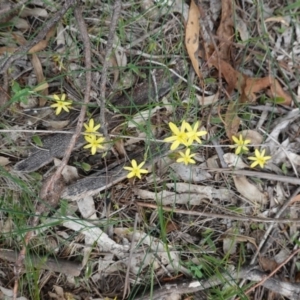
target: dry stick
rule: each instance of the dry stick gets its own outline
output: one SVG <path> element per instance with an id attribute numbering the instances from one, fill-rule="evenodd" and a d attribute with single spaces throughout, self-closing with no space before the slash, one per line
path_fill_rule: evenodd
<path id="1" fill-rule="evenodd" d="M 68 147 L 65 152 L 64 156 L 60 165 L 57 169 L 53 176 L 53 182 L 56 182 L 60 176 L 62 171 L 67 164 L 70 157 L 72 151 L 75 145 L 77 140 L 81 134 L 83 124 L 86 113 L 87 106 L 90 100 L 91 82 L 92 82 L 91 71 L 91 49 L 90 42 L 87 29 L 82 15 L 80 7 L 76 7 L 74 12 L 76 20 L 77 20 L 81 38 L 84 44 L 85 50 L 85 57 L 86 79 L 86 86 L 83 104 L 80 111 L 76 128 L 74 133 L 71 139 Z"/>
<path id="2" fill-rule="evenodd" d="M 45 37 L 51 28 L 57 24 L 70 7 L 76 3 L 76 0 L 66 0 L 65 2 L 55 15 L 48 21 L 40 32 L 30 41 L 25 45 L 20 47 L 12 54 L 7 58 L 1 61 L 0 66 L 0 74 L 2 74 L 11 66 L 12 62 L 18 59 L 27 54 L 27 53 L 32 47 L 45 38 Z"/>
<path id="3" fill-rule="evenodd" d="M 75 9 L 75 16 L 78 24 L 82 39 L 84 43 L 85 47 L 86 80 L 86 87 L 84 100 L 84 104 L 81 109 L 78 121 L 75 132 L 72 137 L 70 141 L 69 145 L 65 152 L 63 159 L 60 165 L 52 176 L 44 182 L 40 192 L 40 198 L 48 202 L 50 206 L 56 206 L 60 198 L 60 195 L 63 189 L 63 185 L 60 179 L 62 170 L 66 166 L 72 151 L 75 145 L 76 141 L 81 133 L 81 131 L 86 111 L 86 107 L 89 102 L 90 97 L 91 81 L 91 53 L 89 39 L 87 30 L 79 8 L 77 6 Z M 26 248 L 29 242 L 33 236 L 33 231 L 31 231 L 26 234 L 23 247 L 17 260 L 14 268 L 15 278 L 14 293 L 13 298 L 16 299 L 18 287 L 18 279 L 21 273 L 26 253 Z M 45 207 L 46 206 L 41 205 L 36 208 L 37 212 L 35 216 L 31 221 L 31 226 L 36 227 L 39 221 L 39 217 Z"/>
<path id="4" fill-rule="evenodd" d="M 136 243 L 134 241 L 134 239 L 133 239 L 131 244 L 130 251 L 129 255 L 127 268 L 126 273 L 124 287 L 123 295 L 123 299 L 127 298 L 126 297 L 127 291 L 127 287 L 128 289 L 128 296 L 130 293 L 130 284 L 129 279 L 130 267 L 134 250 L 135 247 L 134 247 Z M 138 217 L 138 213 L 135 214 L 135 219 L 133 231 L 133 237 L 136 232 L 137 226 Z"/>
<path id="5" fill-rule="evenodd" d="M 281 215 L 292 202 L 294 198 L 294 197 L 298 195 L 300 191 L 300 187 L 299 186 L 296 190 L 288 200 L 281 208 L 277 213 L 272 221 L 270 225 L 266 231 L 260 242 L 252 259 L 250 263 L 250 265 L 254 264 L 259 253 L 262 248 L 266 242 L 268 238 L 276 223 L 281 223 L 279 218 Z M 242 280 L 241 284 L 240 282 L 240 288 L 245 282 L 245 280 Z M 294 222 L 296 221 L 292 221 L 290 222 Z"/>
<path id="6" fill-rule="evenodd" d="M 137 205 L 142 207 L 146 207 L 156 209 L 163 209 L 164 211 L 168 211 L 170 212 L 196 216 L 203 217 L 207 217 L 224 219 L 235 220 L 250 222 L 272 223 L 274 222 L 274 218 L 270 218 L 254 217 L 248 216 L 230 215 L 213 213 L 193 211 L 186 210 L 169 207 L 148 203 L 140 202 L 136 202 Z M 275 220 L 277 221 L 275 222 L 283 224 L 295 223 L 299 224 L 300 220 L 298 219 L 287 219 L 283 218 L 279 219 L 279 218 Z M 294 197 L 293 195 L 292 198 Z"/>
<path id="7" fill-rule="evenodd" d="M 300 187 L 298 187 L 294 193 L 290 197 L 277 213 L 274 218 L 269 227 L 265 233 L 260 243 L 257 248 L 256 252 L 251 261 L 250 264 L 254 264 L 255 261 L 259 253 L 259 252 L 265 243 L 269 235 L 274 227 L 276 223 L 280 223 L 277 221 L 281 220 L 279 218 L 286 209 L 292 202 L 295 197 L 296 196 L 298 195 L 300 191 Z"/>
<path id="8" fill-rule="evenodd" d="M 286 259 L 273 270 L 270 274 L 266 276 L 259 282 L 250 288 L 246 291 L 243 293 L 246 295 L 253 291 L 258 287 L 262 285 L 270 278 L 280 269 L 290 261 L 296 254 L 300 252 L 300 249 L 297 249 L 297 250 L 290 254 L 290 256 Z"/>
<path id="9" fill-rule="evenodd" d="M 106 45 L 106 51 L 104 61 L 104 63 L 102 67 L 102 71 L 100 85 L 100 99 L 101 100 L 97 101 L 100 107 L 100 122 L 102 126 L 104 135 L 106 137 L 108 137 L 108 133 L 106 125 L 105 110 L 105 98 L 106 84 L 107 70 L 110 57 L 112 51 L 114 38 L 116 27 L 120 12 L 121 8 L 121 2 L 120 0 L 116 0 L 114 5 L 113 12 L 112 21 L 111 19 L 110 27 L 107 44 Z"/>
<path id="10" fill-rule="evenodd" d="M 53 258 L 46 257 L 38 255 L 31 254 L 30 253 L 29 258 L 32 263 L 32 265 L 38 267 L 39 269 L 48 270 L 52 272 L 58 272 L 64 274 L 68 276 L 79 276 L 82 268 L 81 264 L 61 259 Z M 0 249 L 0 258 L 10 262 L 15 262 L 19 255 L 18 251 L 13 251 L 4 249 Z"/>

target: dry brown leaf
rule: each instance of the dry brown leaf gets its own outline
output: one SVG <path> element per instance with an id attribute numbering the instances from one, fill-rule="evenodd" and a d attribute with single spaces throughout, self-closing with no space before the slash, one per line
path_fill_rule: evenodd
<path id="1" fill-rule="evenodd" d="M 0 157 L 0 166 L 5 166 L 9 164 L 10 162 L 10 161 L 7 157 L 1 156 Z"/>
<path id="2" fill-rule="evenodd" d="M 256 93 L 260 92 L 265 89 L 270 88 L 269 92 L 268 92 L 271 97 L 280 97 L 284 99 L 283 105 L 290 105 L 292 101 L 291 96 L 283 90 L 281 86 L 277 80 L 270 76 L 261 78 L 251 78 L 233 69 L 231 65 L 223 60 L 219 60 L 215 57 L 211 57 L 210 62 L 213 65 L 219 70 L 226 81 L 228 85 L 227 90 L 228 94 L 230 95 L 234 89 L 237 89 L 241 95 L 241 102 L 256 102 Z"/>
<path id="3" fill-rule="evenodd" d="M 300 200 L 300 194 L 297 195 L 292 199 L 291 204 L 296 203 L 294 202 L 299 202 Z"/>
<path id="4" fill-rule="evenodd" d="M 258 187 L 253 184 L 249 182 L 245 176 L 233 176 L 234 181 L 235 185 L 236 188 L 241 195 L 252 202 L 252 203 L 265 204 L 267 203 L 267 196 L 258 189 Z"/>
<path id="5" fill-rule="evenodd" d="M 199 35 L 200 27 L 199 22 L 200 14 L 199 10 L 194 1 L 195 0 L 192 0 L 190 6 L 188 21 L 186 26 L 185 43 L 187 50 L 188 54 L 190 58 L 194 69 L 199 78 L 202 78 L 202 74 L 200 74 L 198 59 L 199 41 Z"/>
<path id="6" fill-rule="evenodd" d="M 267 93 L 270 97 L 280 97 L 284 99 L 285 101 L 285 102 L 281 104 L 285 105 L 289 105 L 292 103 L 292 99 L 290 95 L 284 91 L 279 83 L 276 79 L 272 79 L 274 80 L 271 80 L 270 89 Z"/>
<path id="7" fill-rule="evenodd" d="M 287 26 L 289 26 L 289 23 L 281 16 L 277 16 L 279 17 L 271 17 L 266 19 L 265 22 L 265 23 L 270 22 L 279 22 Z"/>
<path id="8" fill-rule="evenodd" d="M 179 230 L 180 228 L 178 225 L 171 220 L 170 219 L 167 223 L 166 228 L 166 233 L 170 233 L 170 232 Z"/>
<path id="9" fill-rule="evenodd" d="M 277 262 L 275 260 L 265 257 L 259 257 L 259 263 L 263 270 L 265 271 L 269 271 L 271 272 L 275 270 L 278 266 Z"/>
<path id="10" fill-rule="evenodd" d="M 234 33 L 233 28 L 233 13 L 232 0 L 222 0 L 222 8 L 221 19 L 219 27 L 217 31 L 217 35 L 220 39 L 219 52 L 219 58 L 225 61 L 230 61 L 230 49 L 231 47 L 230 42 L 232 41 Z M 222 42 L 222 40 L 226 40 L 226 42 Z"/>
<path id="11" fill-rule="evenodd" d="M 38 84 L 40 84 L 45 81 L 45 78 L 43 72 L 42 66 L 40 61 L 38 57 L 34 52 L 32 55 L 32 60 L 31 58 L 32 63 L 37 79 Z M 43 97 L 39 97 L 39 106 L 41 107 L 45 105 L 47 101 L 47 99 Z M 45 96 L 48 95 L 48 89 L 46 88 L 41 91 L 41 94 Z"/>
<path id="12" fill-rule="evenodd" d="M 29 54 L 31 54 L 42 51 L 43 50 L 47 47 L 48 43 L 48 41 L 44 40 L 42 40 L 39 42 L 28 51 Z"/>
<path id="13" fill-rule="evenodd" d="M 14 47 L 0 47 L 0 55 L 7 53 L 12 53 L 17 49 Z"/>
<path id="14" fill-rule="evenodd" d="M 213 57 L 210 58 L 210 63 L 216 68 L 221 71 L 221 73 L 223 77 L 227 83 L 228 84 L 227 91 L 229 95 L 233 92 L 234 89 L 236 89 L 241 93 L 242 93 L 243 87 L 245 84 L 245 76 L 240 73 L 234 69 L 231 65 L 223 60 L 220 59 L 219 62 L 217 58 L 213 56 Z"/>
<path id="15" fill-rule="evenodd" d="M 240 119 L 237 114 L 238 110 L 238 106 L 236 102 L 230 102 L 229 106 L 228 104 L 227 110 L 225 116 L 225 124 L 224 124 L 227 137 L 232 141 L 232 136 L 236 136 L 239 128 L 240 123 Z"/>

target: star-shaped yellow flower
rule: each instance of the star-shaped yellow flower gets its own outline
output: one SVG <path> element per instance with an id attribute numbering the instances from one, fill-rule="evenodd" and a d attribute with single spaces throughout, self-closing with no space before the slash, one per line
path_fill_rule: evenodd
<path id="1" fill-rule="evenodd" d="M 190 149 L 188 149 L 190 148 L 186 149 L 185 153 L 181 152 L 179 152 L 179 153 L 181 157 L 176 160 L 176 161 L 180 163 L 181 162 L 182 162 L 186 165 L 191 164 L 195 164 L 195 160 L 191 158 L 196 155 L 194 154 L 190 154 Z"/>
<path id="2" fill-rule="evenodd" d="M 99 124 L 95 126 L 94 121 L 94 119 L 90 119 L 88 124 L 85 123 L 83 124 L 85 128 L 85 134 L 96 133 L 98 132 L 96 131 L 100 128 L 100 124 Z"/>
<path id="3" fill-rule="evenodd" d="M 64 111 L 69 112 L 69 107 L 72 105 L 72 101 L 68 101 L 64 98 L 66 98 L 66 94 L 62 94 L 61 98 L 60 99 L 57 95 L 53 95 L 53 97 L 56 102 L 55 104 L 50 105 L 50 107 L 55 108 L 56 108 L 56 115 L 60 114 L 62 110 L 66 110 Z"/>
<path id="4" fill-rule="evenodd" d="M 255 151 L 255 157 L 248 157 L 249 160 L 253 160 L 254 161 L 251 165 L 250 167 L 253 168 L 259 164 L 262 169 L 266 163 L 267 160 L 271 159 L 271 156 L 264 156 L 265 154 L 265 149 L 261 150 L 263 151 L 261 153 L 257 148 Z"/>
<path id="5" fill-rule="evenodd" d="M 235 143 L 236 144 L 230 147 L 232 148 L 236 148 L 235 153 L 237 155 L 241 153 L 249 152 L 247 151 L 249 150 L 248 147 L 246 145 L 250 143 L 252 141 L 248 139 L 246 140 L 245 141 L 240 133 L 239 138 L 240 139 L 236 138 L 238 137 L 232 136 L 232 138 Z"/>
<path id="6" fill-rule="evenodd" d="M 203 136 L 207 134 L 207 131 L 198 131 L 199 125 L 200 125 L 198 120 L 194 125 L 193 129 L 189 123 L 185 122 L 185 127 L 187 131 L 188 138 L 188 142 L 190 146 L 194 141 L 196 141 L 200 144 L 202 143 L 199 137 Z"/>
<path id="7" fill-rule="evenodd" d="M 91 154 L 94 155 L 96 153 L 97 149 L 104 149 L 104 146 L 102 145 L 105 140 L 105 138 L 103 137 L 98 138 L 96 135 L 87 135 L 86 137 L 85 135 L 85 140 L 89 143 L 83 147 L 86 149 L 91 148 Z"/>
<path id="8" fill-rule="evenodd" d="M 127 175 L 127 178 L 131 178 L 136 176 L 137 177 L 140 179 L 141 179 L 141 174 L 147 174 L 148 172 L 148 170 L 142 168 L 145 163 L 146 162 L 143 162 L 138 165 L 137 164 L 136 160 L 133 159 L 131 162 L 132 167 L 124 167 L 125 171 L 126 170 L 131 172 Z"/>
<path id="9" fill-rule="evenodd" d="M 172 136 L 164 139 L 164 141 L 168 142 L 172 142 L 171 149 L 172 150 L 173 150 L 177 149 L 180 144 L 187 146 L 189 145 L 188 142 L 188 136 L 185 130 L 186 128 L 186 123 L 187 122 L 183 121 L 181 126 L 180 129 L 173 123 L 171 122 L 170 121 L 169 126 L 173 134 Z"/>

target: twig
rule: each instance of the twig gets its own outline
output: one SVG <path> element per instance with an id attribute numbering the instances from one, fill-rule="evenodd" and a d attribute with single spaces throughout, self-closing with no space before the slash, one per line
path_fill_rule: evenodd
<path id="1" fill-rule="evenodd" d="M 76 3 L 76 0 L 66 0 L 64 4 L 62 6 L 50 20 L 46 22 L 46 23 L 42 30 L 30 41 L 25 45 L 20 47 L 12 54 L 7 58 L 3 60 L 0 64 L 0 74 L 2 74 L 11 66 L 12 62 L 18 59 L 27 54 L 27 53 L 32 47 L 45 38 L 45 37 L 51 28 L 57 24 L 70 7 Z"/>
<path id="2" fill-rule="evenodd" d="M 266 241 L 268 237 L 275 225 L 275 224 L 280 223 L 279 220 L 280 217 L 286 209 L 292 202 L 294 198 L 294 197 L 298 195 L 300 191 L 300 187 L 299 186 L 296 190 L 290 197 L 277 213 L 273 219 L 269 227 L 266 231 L 260 243 L 257 248 L 256 252 L 251 261 L 250 264 L 254 264 L 259 253 Z"/>
<path id="3" fill-rule="evenodd" d="M 120 0 L 116 0 L 113 9 L 113 14 L 112 19 L 110 24 L 110 28 L 109 32 L 108 39 L 106 46 L 106 50 L 104 62 L 102 67 L 102 71 L 100 85 L 100 90 L 99 101 L 97 101 L 100 107 L 100 122 L 102 126 L 103 132 L 105 137 L 108 137 L 108 133 L 106 124 L 105 113 L 105 96 L 106 86 L 107 70 L 109 61 L 113 46 L 113 42 L 117 23 L 120 14 L 121 8 L 121 2 Z"/>
<path id="4" fill-rule="evenodd" d="M 135 244 L 134 239 L 132 239 L 132 241 L 129 254 L 128 262 L 125 279 L 124 284 L 123 299 L 125 299 L 127 295 L 126 296 L 128 287 L 128 296 L 130 293 L 130 284 L 129 279 L 130 267 L 134 250 L 135 247 L 134 247 L 136 243 Z M 136 233 L 138 217 L 138 216 L 137 212 L 135 215 L 135 219 L 133 231 L 133 235 Z"/>
<path id="5" fill-rule="evenodd" d="M 58 179 L 64 167 L 66 166 L 69 159 L 72 151 L 74 147 L 79 136 L 80 136 L 83 124 L 86 113 L 87 106 L 90 100 L 91 82 L 92 82 L 91 71 L 91 49 L 90 42 L 87 29 L 83 19 L 81 9 L 78 7 L 76 7 L 74 12 L 76 20 L 77 20 L 79 29 L 81 36 L 85 49 L 85 57 L 86 87 L 85 91 L 83 104 L 81 108 L 75 132 L 71 139 L 68 147 L 65 152 L 64 156 L 60 165 L 57 169 L 53 177 L 53 180 Z"/>
<path id="6" fill-rule="evenodd" d="M 259 282 L 250 288 L 246 291 L 243 293 L 248 294 L 252 291 L 253 291 L 258 287 L 262 285 L 270 278 L 280 269 L 290 261 L 296 254 L 300 252 L 300 249 L 297 249 L 297 250 L 290 254 L 290 256 L 277 266 L 270 274 L 266 276 Z"/>
<path id="7" fill-rule="evenodd" d="M 32 265 L 40 269 L 49 270 L 52 272 L 57 272 L 65 274 L 68 276 L 79 276 L 81 272 L 82 267 L 80 263 L 73 262 L 57 258 L 53 258 L 45 257 L 38 255 L 30 254 L 28 258 Z M 13 251 L 4 249 L 0 249 L 0 258 L 6 260 L 10 262 L 15 262 L 19 255 L 18 251 Z"/>
<path id="8" fill-rule="evenodd" d="M 191 215 L 202 217 L 207 217 L 223 219 L 235 220 L 250 222 L 272 223 L 274 222 L 274 218 L 267 218 L 257 217 L 247 216 L 231 215 L 212 213 L 195 211 L 173 208 L 172 207 L 160 206 L 155 204 L 140 202 L 136 202 L 137 205 L 142 207 L 146 207 L 156 209 L 160 209 L 174 213 L 178 213 L 182 214 Z M 275 223 L 287 224 L 291 223 L 295 223 L 300 224 L 300 220 L 299 219 L 295 219 L 277 218 Z"/>
<path id="9" fill-rule="evenodd" d="M 158 300 L 168 298 L 164 297 L 173 293 L 182 295 L 187 293 L 190 294 L 207 289 L 211 288 L 215 286 L 220 285 L 224 286 L 225 281 L 227 285 L 236 286 L 236 281 L 239 279 L 244 278 L 247 280 L 255 281 L 259 281 L 263 279 L 266 275 L 265 273 L 255 268 L 257 267 L 250 266 L 234 272 L 228 271 L 218 275 L 210 277 L 209 279 L 200 281 L 201 280 L 190 280 L 190 281 L 177 284 L 166 284 L 162 287 L 155 290 L 151 293 L 151 300 Z M 295 300 L 299 299 L 300 288 L 298 283 L 284 282 L 274 278 L 270 278 L 264 282 L 262 285 L 274 292 L 278 293 L 283 296 L 288 297 L 288 299 Z M 150 294 L 134 299 L 138 300 L 146 300 L 150 299 Z"/>
<path id="10" fill-rule="evenodd" d="M 207 171 L 212 172 L 219 172 L 227 174 L 238 175 L 251 176 L 264 179 L 277 181 L 294 184 L 295 185 L 300 185 L 300 179 L 298 178 L 281 175 L 280 175 L 269 173 L 255 171 L 245 170 L 239 170 L 221 169 L 207 169 Z"/>

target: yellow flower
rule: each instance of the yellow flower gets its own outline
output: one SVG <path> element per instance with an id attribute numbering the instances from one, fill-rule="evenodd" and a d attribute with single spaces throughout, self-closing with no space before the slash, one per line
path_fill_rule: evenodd
<path id="1" fill-rule="evenodd" d="M 253 168 L 258 165 L 260 165 L 261 168 L 263 168 L 267 160 L 271 159 L 271 156 L 264 156 L 265 154 L 265 149 L 260 152 L 257 148 L 255 151 L 255 157 L 248 157 L 249 160 L 253 160 L 254 161 L 251 165 L 250 167 Z"/>
<path id="2" fill-rule="evenodd" d="M 197 131 L 199 127 L 199 121 L 197 121 L 192 129 L 191 125 L 189 123 L 185 122 L 185 127 L 187 131 L 188 139 L 189 137 L 188 142 L 190 146 L 194 141 L 196 141 L 200 144 L 203 142 L 198 138 L 207 134 L 207 131 Z"/>
<path id="3" fill-rule="evenodd" d="M 141 179 L 141 174 L 146 174 L 149 172 L 145 169 L 142 169 L 142 166 L 146 163 L 144 162 L 143 162 L 138 165 L 137 164 L 136 160 L 133 159 L 131 162 L 132 167 L 124 167 L 124 169 L 130 171 L 130 172 L 127 176 L 127 178 L 131 178 L 136 176 L 137 177 L 140 179 Z"/>
<path id="4" fill-rule="evenodd" d="M 66 70 L 65 66 L 64 68 L 62 57 L 59 55 L 53 55 L 52 58 L 54 62 L 58 64 L 58 69 L 61 70 L 63 69 Z"/>
<path id="5" fill-rule="evenodd" d="M 236 148 L 235 153 L 237 155 L 244 152 L 248 152 L 249 148 L 245 146 L 251 142 L 251 140 L 243 140 L 243 138 L 241 134 L 239 136 L 239 140 L 237 137 L 233 136 L 232 137 L 232 138 L 235 143 L 236 144 L 230 147 L 232 148 Z"/>
<path id="6" fill-rule="evenodd" d="M 173 123 L 171 122 L 170 121 L 169 126 L 173 134 L 172 136 L 164 139 L 164 141 L 168 142 L 172 142 L 171 149 L 171 150 L 175 150 L 181 144 L 188 146 L 188 136 L 186 132 L 185 131 L 186 127 L 186 123 L 184 120 L 183 122 L 180 129 Z"/>
<path id="7" fill-rule="evenodd" d="M 84 123 L 85 131 L 86 134 L 95 133 L 97 133 L 97 131 L 100 127 L 100 124 L 99 124 L 95 126 L 94 127 L 95 123 L 94 125 L 94 119 L 90 119 L 88 124 Z"/>
<path id="8" fill-rule="evenodd" d="M 67 112 L 69 112 L 69 106 L 73 105 L 72 104 L 72 101 L 69 101 L 65 100 L 66 96 L 66 94 L 62 94 L 61 98 L 60 99 L 57 95 L 53 95 L 53 97 L 56 102 L 55 104 L 50 105 L 50 107 L 55 108 L 56 108 L 56 115 L 61 114 L 59 113 L 63 110 L 62 109 L 66 111 Z"/>
<path id="9" fill-rule="evenodd" d="M 191 158 L 196 155 L 194 154 L 190 154 L 190 149 L 186 149 L 185 153 L 181 152 L 179 152 L 179 153 L 181 157 L 177 159 L 177 162 L 182 162 L 186 165 L 191 164 L 195 164 L 195 160 Z"/>
<path id="10" fill-rule="evenodd" d="M 99 149 L 104 149 L 104 146 L 102 145 L 105 140 L 105 138 L 103 137 L 97 138 L 97 136 L 95 135 L 87 135 L 86 137 L 85 135 L 85 140 L 89 143 L 85 146 L 83 147 L 86 149 L 91 148 L 91 154 L 94 155 L 99 147 Z"/>

